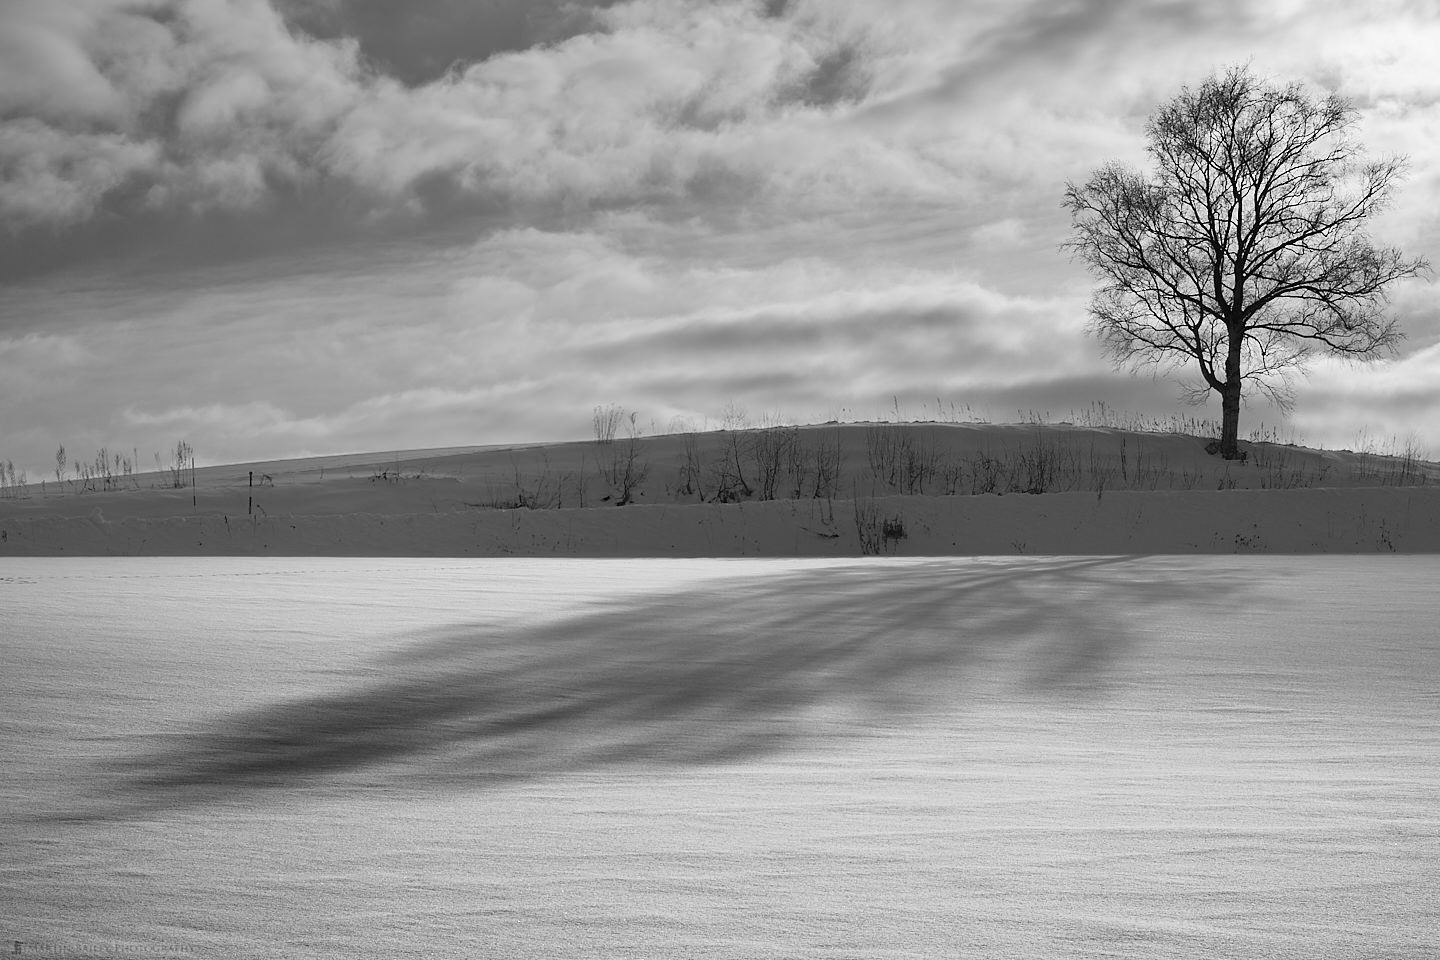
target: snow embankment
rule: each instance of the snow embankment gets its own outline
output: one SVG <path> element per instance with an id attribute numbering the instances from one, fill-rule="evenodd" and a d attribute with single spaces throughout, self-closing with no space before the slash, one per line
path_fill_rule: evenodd
<path id="1" fill-rule="evenodd" d="M 33 516 L 0 518 L 0 556 L 208 555 L 337 556 L 571 556 L 575 557 L 940 555 L 1440 552 L 1440 488 L 1366 488 L 1200 491 L 1138 491 L 937 497 L 891 496 L 857 500 L 821 499 L 713 504 L 662 504 L 580 509 L 444 510 L 421 513 L 271 514 L 262 518 L 203 513 L 187 516 L 106 518 L 99 508 L 82 517 Z"/>

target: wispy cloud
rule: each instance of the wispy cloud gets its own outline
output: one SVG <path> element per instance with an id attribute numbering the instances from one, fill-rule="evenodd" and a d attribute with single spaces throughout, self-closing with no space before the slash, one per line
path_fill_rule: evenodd
<path id="1" fill-rule="evenodd" d="M 842 269 L 822 258 L 790 257 L 756 265 L 707 258 L 686 266 L 596 233 L 553 233 L 519 228 L 437 256 L 417 246 L 405 260 L 332 285 L 308 273 L 175 293 L 115 289 L 94 295 L 104 302 L 126 302 L 128 321 L 87 328 L 88 353 L 74 362 L 80 395 L 60 383 L 32 383 L 33 402 L 79 420 L 88 408 L 95 442 L 116 444 L 138 435 L 150 446 L 181 434 L 252 456 L 317 449 L 325 439 L 346 448 L 383 434 L 386 446 L 459 444 L 480 435 L 513 440 L 579 437 L 594 403 L 621 401 L 664 423 L 674 415 L 701 421 L 737 398 L 758 410 L 784 408 L 799 416 L 820 416 L 843 404 L 875 413 L 896 394 L 928 400 L 941 391 L 974 397 L 1035 379 L 1027 370 L 1042 356 L 1051 369 L 1103 373 L 1103 363 L 1085 352 L 1077 323 L 1058 336 L 1052 318 L 1068 311 L 1066 301 L 1006 295 L 942 270 L 884 264 Z M 106 424 L 101 411 L 119 411 Z M 83 314 L 84 297 L 71 302 Z"/>
<path id="2" fill-rule="evenodd" d="M 1305 436 L 1327 436 L 1332 444 L 1358 449 L 1367 437 L 1382 445 L 1394 438 L 1402 449 L 1406 440 L 1413 440 L 1431 457 L 1440 456 L 1440 432 L 1436 426 L 1436 412 L 1440 410 L 1440 344 L 1434 343 L 1409 355 L 1374 365 L 1347 364 L 1331 360 L 1319 362 L 1300 389 L 1293 418 L 1295 428 Z"/>

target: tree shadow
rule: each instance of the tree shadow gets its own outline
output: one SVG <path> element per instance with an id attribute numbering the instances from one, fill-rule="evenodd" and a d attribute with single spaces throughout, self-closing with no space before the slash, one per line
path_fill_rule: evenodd
<path id="1" fill-rule="evenodd" d="M 567 619 L 506 633 L 492 626 L 459 624 L 423 634 L 371 670 L 383 679 L 359 679 L 348 689 L 216 718 L 155 752 L 118 761 L 105 770 L 108 797 L 132 811 L 220 800 L 240 790 L 296 786 L 321 778 L 362 774 L 368 780 L 481 787 L 625 763 L 705 764 L 754 757 L 814 739 L 862 734 L 874 721 L 909 722 L 926 713 L 962 709 L 972 683 L 1002 684 L 1019 696 L 1067 699 L 1104 696 L 1107 674 L 1129 647 L 1145 639 L 1126 624 L 1147 607 L 1224 596 L 1232 604 L 1241 583 L 1209 576 L 1173 578 L 1134 558 L 1030 558 L 860 563 L 614 602 Z"/>

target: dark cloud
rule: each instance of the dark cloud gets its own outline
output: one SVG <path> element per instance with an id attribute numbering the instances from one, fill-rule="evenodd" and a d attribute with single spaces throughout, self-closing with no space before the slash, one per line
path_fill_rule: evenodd
<path id="1" fill-rule="evenodd" d="M 344 193 L 322 187 L 302 193 L 282 186 L 254 210 L 132 209 L 120 198 L 112 198 L 100 215 L 65 229 L 39 225 L 11 232 L 0 231 L 0 284 L 36 279 L 59 270 L 118 269 L 133 278 L 138 275 L 172 275 L 176 272 L 258 258 L 324 245 L 345 245 L 366 234 L 373 234 L 363 211 L 354 209 Z M 399 223 L 386 224 L 386 233 L 393 236 Z"/>
<path id="2" fill-rule="evenodd" d="M 778 409 L 786 411 L 810 410 L 816 401 L 812 371 L 794 368 L 753 372 L 718 366 L 707 368 L 702 364 L 684 373 L 670 371 L 661 366 L 650 368 L 655 371 L 635 378 L 628 385 L 651 407 L 669 407 L 718 412 L 728 403 L 743 397 L 757 409 Z"/>
<path id="3" fill-rule="evenodd" d="M 862 101 L 870 85 L 864 57 L 858 46 L 852 44 L 840 46 L 819 58 L 813 70 L 792 90 L 785 92 L 781 100 L 792 100 L 808 106 L 828 107 L 847 102 Z"/>
<path id="4" fill-rule="evenodd" d="M 683 324 L 667 323 L 658 331 L 639 332 L 617 343 L 598 345 L 591 353 L 599 361 L 638 355 L 685 355 L 731 361 L 742 356 L 771 357 L 806 350 L 832 352 L 841 347 L 868 346 L 883 338 L 892 349 L 917 337 L 933 345 L 942 335 L 945 340 L 979 334 L 980 319 L 954 306 L 908 310 L 897 304 L 894 308 L 797 315 L 791 311 L 761 311 L 743 316 L 687 319 Z"/>
<path id="5" fill-rule="evenodd" d="M 1207 418 L 1219 412 L 1203 406 L 1194 407 L 1177 403 L 1180 392 L 1174 381 L 1146 376 L 1129 376 L 1092 372 L 1076 375 L 1062 368 L 1048 377 L 1027 378 L 1025 382 L 1003 387 L 983 387 L 966 393 L 966 401 L 985 405 L 994 411 L 994 418 L 1001 422 L 1040 418 L 1051 422 L 1082 420 L 1087 411 L 1097 411 L 1102 407 L 1110 410 L 1134 413 L 1169 410 L 1179 417 Z M 1088 358 L 1077 358 L 1076 366 L 1089 366 Z"/>
<path id="6" fill-rule="evenodd" d="M 279 7 L 293 26 L 323 40 L 355 39 L 369 65 L 413 87 L 434 81 L 452 71 L 500 54 L 555 42 L 597 28 L 592 11 L 612 6 L 615 0 L 369 0 L 280 0 Z"/>

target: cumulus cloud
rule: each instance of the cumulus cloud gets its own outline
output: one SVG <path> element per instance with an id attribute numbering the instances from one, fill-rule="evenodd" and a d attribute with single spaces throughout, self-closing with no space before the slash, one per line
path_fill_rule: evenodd
<path id="1" fill-rule="evenodd" d="M 137 142 L 115 132 L 63 131 L 29 118 L 0 124 L 0 212 L 9 224 L 48 223 L 65 224 L 90 217 L 106 196 L 157 167 L 162 159 L 158 145 L 152 142 Z"/>
<path id="2" fill-rule="evenodd" d="M 15 0 L 0 13 L 0 44 L 0 210 L 9 224 L 77 224 L 107 208 L 255 209 L 281 195 L 295 203 L 318 183 L 345 185 L 361 208 L 427 213 L 427 204 L 469 202 L 489 210 L 536 202 L 570 204 L 574 208 L 693 199 L 703 213 L 765 205 L 785 214 L 901 199 L 978 201 L 999 191 L 1019 206 L 1046 201 L 1075 165 L 1138 155 L 1138 116 L 1203 70 L 1256 53 L 1263 69 L 1292 67 L 1300 56 L 1265 38 L 1297 32 L 1328 53 L 1306 66 L 1377 104 L 1435 102 L 1437 86 L 1416 64 L 1429 64 L 1425 37 L 1387 44 L 1373 14 L 1334 8 L 1326 35 L 1313 37 L 1312 18 L 1233 3 L 1204 6 L 1160 0 L 1134 8 L 1100 0 L 1062 4 L 901 0 L 881 10 L 868 0 L 695 3 L 655 0 L 586 6 L 559 28 L 560 5 L 542 3 L 529 21 L 516 3 L 473 5 L 437 0 L 407 5 L 406 17 L 354 0 L 156 0 Z M 384 72 L 386 60 L 366 56 L 383 20 L 432 38 L 476 36 L 473 53 L 423 81 Z"/>
<path id="3" fill-rule="evenodd" d="M 751 198 L 772 186 L 797 196 L 829 188 L 862 193 L 911 192 L 936 184 L 935 168 L 848 125 L 832 110 L 857 84 L 847 35 L 803 31 L 799 24 L 764 17 L 751 4 L 685 4 L 638 2 L 612 8 L 599 18 L 605 29 L 554 46 L 501 54 L 416 90 L 383 77 L 349 115 L 327 148 L 327 163 L 346 177 L 382 193 L 397 194 L 428 176 L 444 174 L 471 191 L 527 200 L 560 197 L 592 202 L 638 201 L 722 191 L 728 183 Z"/>
<path id="4" fill-rule="evenodd" d="M 68 224 L 95 214 L 107 199 L 158 205 L 248 207 L 265 200 L 276 186 L 332 177 L 366 190 L 374 202 L 408 198 L 426 181 L 444 177 L 465 192 L 504 199 L 573 197 L 585 202 L 672 192 L 728 174 L 759 179 L 772 167 L 818 181 L 829 168 L 852 170 L 871 162 L 888 173 L 907 170 L 880 145 L 867 142 L 842 166 L 808 148 L 813 129 L 790 124 L 796 113 L 820 111 L 857 91 L 856 55 L 846 36 L 809 32 L 799 24 L 764 16 L 750 4 L 631 3 L 596 13 L 599 29 L 547 46 L 497 53 L 417 87 L 368 68 L 352 38 L 317 39 L 296 31 L 264 0 L 19 0 L 5 10 L 4 138 L 0 140 L 7 222 Z M 104 161 L 80 166 L 72 158 L 99 153 Z"/>
<path id="5" fill-rule="evenodd" d="M 269 181 L 298 181 L 311 174 L 311 155 L 352 97 L 361 76 L 353 43 L 316 43 L 292 35 L 265 0 L 18 0 L 0 12 L 0 37 L 5 37 L 0 124 L 0 210 L 8 226 L 65 225 L 88 219 L 111 202 L 135 209 L 179 203 L 196 207 L 247 207 L 266 196 Z"/>

